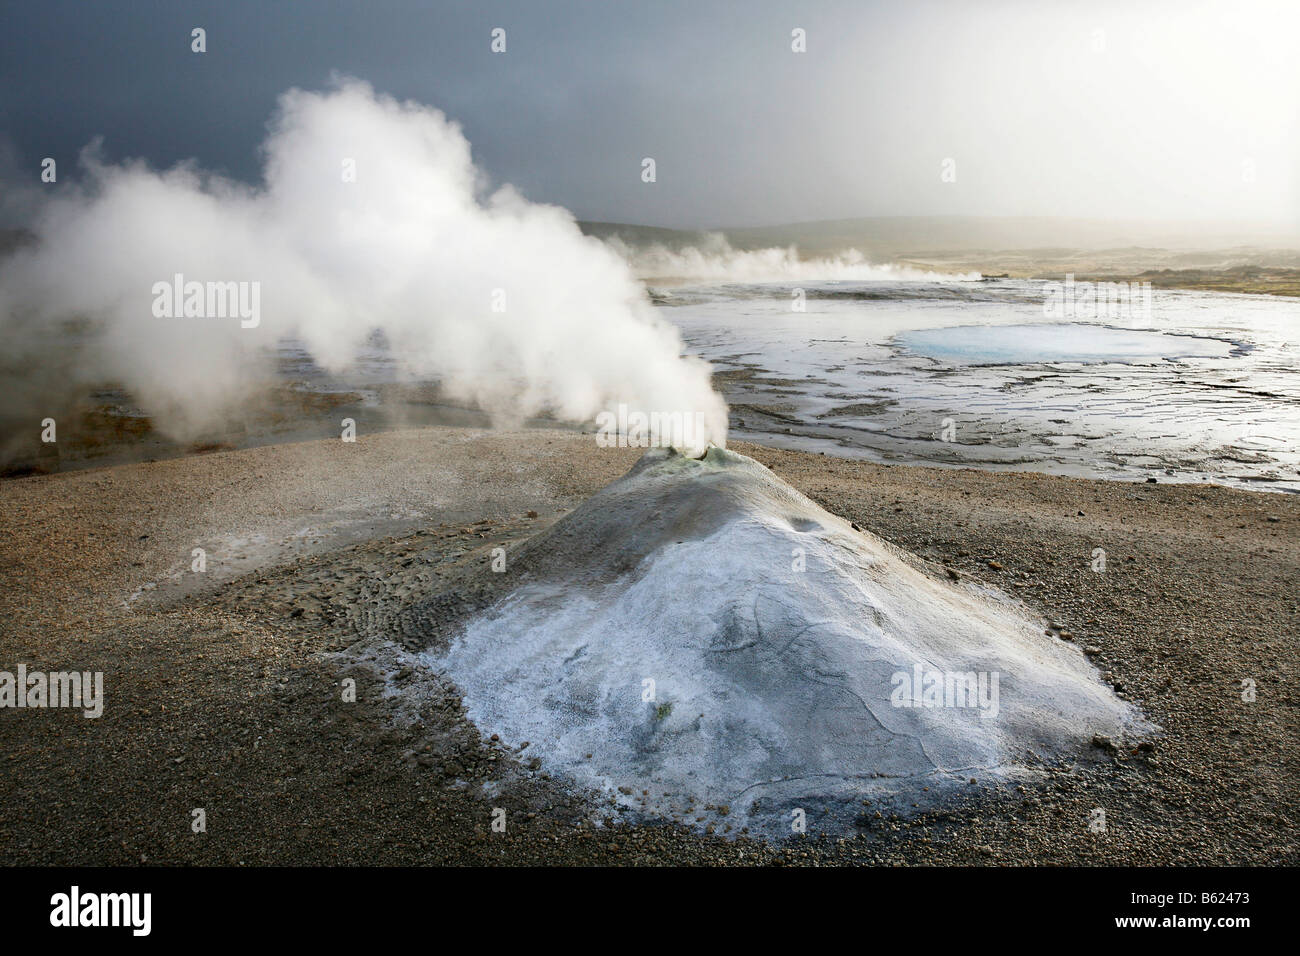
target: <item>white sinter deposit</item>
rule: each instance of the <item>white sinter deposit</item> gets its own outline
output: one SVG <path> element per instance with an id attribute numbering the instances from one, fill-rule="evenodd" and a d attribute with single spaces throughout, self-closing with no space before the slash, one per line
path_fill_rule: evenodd
<path id="1" fill-rule="evenodd" d="M 800 807 L 810 832 L 845 829 L 862 811 L 932 805 L 977 778 L 980 784 L 1024 778 L 1038 765 L 1087 756 L 1093 735 L 1120 736 L 1149 729 L 1139 714 L 1104 685 L 1078 649 L 1048 636 L 1021 606 L 987 589 L 932 578 L 897 548 L 823 510 L 751 458 L 713 447 L 702 461 L 663 451 L 649 451 L 631 471 L 511 556 L 508 573 L 518 580 L 505 598 L 469 624 L 444 655 L 429 660 L 459 684 L 470 717 L 481 730 L 516 745 L 526 740 L 550 773 L 605 791 L 628 810 L 695 824 L 701 816 L 720 831 L 789 834 Z"/>

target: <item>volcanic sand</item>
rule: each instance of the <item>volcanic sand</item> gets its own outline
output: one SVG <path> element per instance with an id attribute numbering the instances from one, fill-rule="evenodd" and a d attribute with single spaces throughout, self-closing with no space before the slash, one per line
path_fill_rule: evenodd
<path id="1" fill-rule="evenodd" d="M 930 562 L 934 572 L 995 586 L 1050 622 L 1053 638 L 1080 645 L 1118 695 L 1136 703 L 1163 731 L 1148 750 L 1098 740 L 1098 762 L 1057 769 L 1039 785 L 977 784 L 966 805 L 902 814 L 866 803 L 852 838 L 830 838 L 809 818 L 808 835 L 777 844 L 737 836 L 727 818 L 702 812 L 699 827 L 629 825 L 627 812 L 569 791 L 528 748 L 480 739 L 449 680 L 413 667 L 380 676 L 363 658 L 418 645 L 426 615 L 461 620 L 477 598 L 447 589 L 489 566 L 493 548 L 522 542 L 632 467 L 639 451 L 598 448 L 592 437 L 559 431 L 495 433 L 445 428 L 268 447 L 5 481 L 0 524 L 0 668 L 103 670 L 105 716 L 89 721 L 78 711 L 0 710 L 0 851 L 10 863 L 803 863 L 1296 863 L 1300 764 L 1295 728 L 1300 504 L 1294 497 L 1198 485 L 1110 483 L 1033 475 L 885 466 L 737 444 L 826 509 Z M 207 833 L 191 832 L 191 810 L 206 810 Z M 207 572 L 190 572 L 195 547 L 206 551 Z M 506 810 L 507 832 L 492 832 L 493 809 Z M 356 703 L 342 699 L 347 678 L 356 680 Z M 1104 572 L 1092 571 L 1097 547 L 1107 554 Z M 1095 833 L 1096 809 L 1105 810 L 1106 830 Z M 1254 700 L 1243 700 L 1243 681 L 1254 681 Z"/>

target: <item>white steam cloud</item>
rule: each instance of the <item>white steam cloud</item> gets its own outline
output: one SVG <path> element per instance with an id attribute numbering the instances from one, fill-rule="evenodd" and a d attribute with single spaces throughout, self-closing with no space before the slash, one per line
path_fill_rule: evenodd
<path id="1" fill-rule="evenodd" d="M 700 244 L 674 248 L 658 243 L 642 246 L 630 246 L 617 236 L 608 239 L 609 246 L 624 257 L 639 278 L 665 283 L 678 282 L 772 282 L 795 281 L 969 281 L 981 279 L 980 273 L 945 274 L 901 265 L 872 263 L 857 249 L 849 249 L 835 256 L 802 258 L 795 246 L 741 250 L 735 249 L 722 233 L 710 233 Z"/>
<path id="2" fill-rule="evenodd" d="M 670 433 L 658 439 L 676 444 L 725 443 L 727 413 L 704 362 L 683 356 L 679 333 L 656 315 L 641 284 L 618 253 L 582 233 L 567 210 L 526 201 L 509 185 L 488 193 L 459 127 L 434 108 L 381 96 L 361 81 L 341 80 L 325 93 L 291 90 L 282 96 L 264 145 L 264 183 L 251 188 L 186 164 L 159 173 L 140 163 L 108 165 L 86 151 L 86 184 L 45 204 L 31 227 L 37 240 L 0 263 L 0 312 L 8 341 L 70 319 L 84 319 L 94 337 L 95 373 L 122 383 L 165 430 L 183 439 L 236 403 L 254 366 L 283 338 L 296 338 L 328 370 L 346 370 L 374 329 L 382 329 L 398 362 L 414 375 L 438 379 L 449 397 L 474 402 L 502 423 L 545 412 L 567 421 L 586 422 L 618 404 L 671 421 L 704 416 L 708 434 L 689 443 Z M 156 316 L 154 287 L 181 273 L 187 281 L 259 284 L 261 313 L 255 328 L 234 318 Z"/>

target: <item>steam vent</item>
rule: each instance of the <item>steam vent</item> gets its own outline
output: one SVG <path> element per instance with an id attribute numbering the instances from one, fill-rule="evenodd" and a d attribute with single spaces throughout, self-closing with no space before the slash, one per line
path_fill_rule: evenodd
<path id="1" fill-rule="evenodd" d="M 1152 730 L 1133 707 L 1116 697 L 1077 648 L 1044 635 L 1042 624 L 1009 598 L 972 584 L 936 579 L 918 560 L 822 509 L 751 458 L 713 447 L 702 460 L 650 450 L 631 471 L 512 555 L 513 587 L 466 626 L 446 652 L 427 661 L 459 684 L 470 717 L 481 730 L 516 745 L 526 740 L 553 775 L 614 798 L 629 814 L 715 827 L 718 832 L 789 836 L 801 811 L 809 833 L 849 831 L 865 808 L 902 813 L 974 795 L 989 785 L 1033 779 L 1047 767 L 1091 758 L 1093 736 L 1126 737 Z"/>

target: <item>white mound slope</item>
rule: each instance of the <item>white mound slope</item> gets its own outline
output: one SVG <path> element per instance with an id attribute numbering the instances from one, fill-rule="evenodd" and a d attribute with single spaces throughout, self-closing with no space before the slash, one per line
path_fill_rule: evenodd
<path id="1" fill-rule="evenodd" d="M 973 585 L 937 580 L 915 567 L 900 550 L 830 514 L 749 458 L 713 447 L 702 461 L 652 450 L 628 473 L 512 556 L 509 573 L 519 581 L 501 601 L 469 624 L 443 657 L 429 660 L 459 684 L 470 717 L 482 731 L 516 745 L 526 740 L 551 774 L 606 791 L 627 810 L 737 833 L 789 834 L 801 808 L 810 832 L 843 830 L 864 812 L 924 806 L 989 783 L 1023 778 L 1044 764 L 1088 755 L 1093 734 L 1120 736 L 1149 729 L 1137 712 L 1110 692 L 1078 650 L 1049 637 L 1018 603 Z"/>

